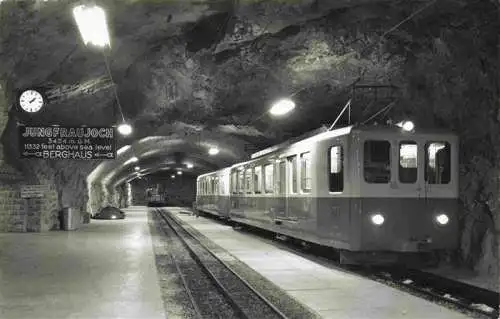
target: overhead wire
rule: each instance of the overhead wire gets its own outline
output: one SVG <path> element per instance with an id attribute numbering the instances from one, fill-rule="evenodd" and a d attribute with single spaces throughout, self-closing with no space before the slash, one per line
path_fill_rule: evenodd
<path id="1" fill-rule="evenodd" d="M 112 83 L 113 91 L 118 107 L 120 114 L 124 123 L 126 122 L 123 112 L 123 111 L 119 98 L 116 87 L 116 84 L 113 79 L 111 70 L 109 64 L 108 58 L 105 52 L 103 50 L 103 54 L 107 72 L 110 79 Z"/>

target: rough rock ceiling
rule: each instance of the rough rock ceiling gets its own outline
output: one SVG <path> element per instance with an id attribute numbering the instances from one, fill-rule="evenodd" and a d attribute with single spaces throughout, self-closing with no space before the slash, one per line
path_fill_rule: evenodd
<path id="1" fill-rule="evenodd" d="M 106 9 L 113 48 L 108 53 L 111 69 L 125 115 L 133 124 L 135 131 L 131 137 L 119 139 L 119 145 L 133 145 L 113 162 L 102 162 L 91 175 L 112 184 L 126 180 L 133 172 L 134 164 L 124 164 L 134 156 L 140 157 L 142 168 L 161 168 L 163 162 L 168 163 L 175 152 L 181 152 L 184 161 L 190 161 L 201 168 L 196 173 L 242 159 L 250 152 L 291 135 L 295 135 L 332 121 L 346 100 L 344 89 L 358 80 L 368 83 L 399 83 L 401 59 L 379 41 L 382 33 L 428 2 L 420 1 L 354 0 L 237 1 L 140 1 L 108 0 L 96 2 Z M 107 80 L 102 52 L 83 46 L 70 9 L 80 1 L 41 1 L 23 2 L 6 0 L 0 4 L 0 78 L 6 79 L 12 91 L 32 86 L 40 86 L 50 90 L 72 85 L 76 92 L 71 98 L 54 100 L 37 119 L 37 123 L 77 125 L 81 124 L 115 125 L 119 119 L 111 88 Z M 299 106 L 300 114 L 278 122 L 265 114 L 274 99 L 291 95 Z M 222 151 L 219 157 L 206 158 L 206 146 L 218 144 Z M 90 93 L 80 92 L 89 81 L 99 81 Z M 397 34 L 401 39 L 413 37 L 403 31 Z M 18 122 L 30 120 L 17 117 Z M 436 11 L 430 10 L 424 16 Z"/>

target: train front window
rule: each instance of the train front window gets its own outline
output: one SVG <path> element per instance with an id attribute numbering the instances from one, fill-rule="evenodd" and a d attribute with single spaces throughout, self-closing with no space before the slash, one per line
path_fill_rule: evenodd
<path id="1" fill-rule="evenodd" d="M 391 153 L 391 145 L 389 141 L 381 141 L 369 140 L 364 143 L 364 177 L 366 182 L 371 183 L 383 184 L 388 183 L 391 179 L 391 159 L 390 161 Z"/>
<path id="2" fill-rule="evenodd" d="M 416 183 L 418 175 L 417 171 L 418 163 L 418 147 L 416 142 L 410 141 L 405 141 L 400 143 L 399 152 L 399 179 L 401 183 Z"/>
<path id="3" fill-rule="evenodd" d="M 330 192 L 342 192 L 344 184 L 343 155 L 343 151 L 342 146 L 334 146 L 330 148 L 329 157 L 329 188 Z"/>
<path id="4" fill-rule="evenodd" d="M 427 183 L 432 184 L 448 184 L 451 179 L 451 145 L 447 142 L 429 142 L 426 144 L 425 173 L 425 179 Z"/>

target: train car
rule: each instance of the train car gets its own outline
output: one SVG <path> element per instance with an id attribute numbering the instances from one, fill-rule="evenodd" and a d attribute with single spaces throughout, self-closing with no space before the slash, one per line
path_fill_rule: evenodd
<path id="1" fill-rule="evenodd" d="M 147 202 L 147 206 L 150 207 L 161 207 L 166 206 L 167 202 L 166 195 L 162 194 L 152 194 L 148 196 Z"/>
<path id="2" fill-rule="evenodd" d="M 403 253 L 425 253 L 458 248 L 458 137 L 448 132 L 419 130 L 415 132 L 407 132 L 395 127 L 376 127 L 349 126 L 345 128 L 323 132 L 293 143 L 287 143 L 253 154 L 252 160 L 234 165 L 230 169 L 230 205 L 227 211 L 221 205 L 217 214 L 227 216 L 236 223 L 247 224 L 287 236 L 339 249 L 346 260 L 351 259 L 361 260 L 375 256 L 380 259 L 394 260 Z"/>
<path id="3" fill-rule="evenodd" d="M 229 178 L 230 168 L 227 168 L 198 176 L 197 180 L 196 195 L 196 209 L 219 217 L 220 218 L 225 219 L 229 218 L 230 204 L 229 190 L 230 184 Z"/>

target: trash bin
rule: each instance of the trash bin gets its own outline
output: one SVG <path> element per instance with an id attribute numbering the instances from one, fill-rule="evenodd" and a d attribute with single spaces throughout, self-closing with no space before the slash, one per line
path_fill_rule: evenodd
<path id="1" fill-rule="evenodd" d="M 91 215 L 90 213 L 86 212 L 84 212 L 82 218 L 82 223 L 84 224 L 88 224 L 90 223 Z"/>
<path id="2" fill-rule="evenodd" d="M 62 209 L 62 229 L 65 230 L 75 230 L 80 226 L 81 216 L 80 218 L 80 214 L 76 209 L 69 207 L 67 207 Z"/>

